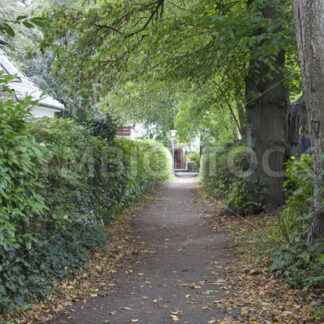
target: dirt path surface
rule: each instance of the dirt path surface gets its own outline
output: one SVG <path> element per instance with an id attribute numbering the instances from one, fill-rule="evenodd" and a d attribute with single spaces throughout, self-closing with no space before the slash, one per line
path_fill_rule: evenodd
<path id="1" fill-rule="evenodd" d="M 217 323 L 218 319 L 224 318 L 227 314 L 217 306 L 217 302 L 224 294 L 222 286 L 228 275 L 226 267 L 233 257 L 232 245 L 225 233 L 216 233 L 211 230 L 207 213 L 210 207 L 202 203 L 197 194 L 198 187 L 193 178 L 187 177 L 176 178 L 173 183 L 166 184 L 157 191 L 155 200 L 144 208 L 134 219 L 132 239 L 144 246 L 147 252 L 138 256 L 131 272 L 118 272 L 114 277 L 115 287 L 106 297 L 96 297 L 85 303 L 80 302 L 72 306 L 72 311 L 59 314 L 51 323 L 104 323 L 117 324 L 132 323 L 147 324 L 188 323 L 192 324 L 205 323 Z"/>

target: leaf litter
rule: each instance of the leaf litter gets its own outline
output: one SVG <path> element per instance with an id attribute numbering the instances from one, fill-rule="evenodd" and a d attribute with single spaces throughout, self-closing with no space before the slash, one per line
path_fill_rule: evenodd
<path id="1" fill-rule="evenodd" d="M 219 307 L 226 311 L 236 308 L 241 310 L 240 315 L 235 318 L 227 316 L 220 320 L 215 321 L 215 323 L 245 323 L 258 324 L 262 323 L 271 324 L 296 323 L 324 323 L 324 321 L 320 321 L 316 322 L 314 318 L 314 310 L 323 308 L 324 294 L 324 289 L 311 289 L 304 291 L 290 288 L 283 278 L 274 277 L 269 270 L 269 259 L 265 257 L 260 258 L 255 252 L 257 248 L 256 239 L 251 239 L 251 224 L 256 227 L 260 225 L 260 217 L 265 217 L 265 215 L 251 215 L 246 218 L 247 222 L 242 221 L 241 219 L 234 216 L 220 216 L 214 215 L 213 220 L 213 230 L 218 232 L 223 231 L 229 233 L 236 244 L 235 248 L 237 257 L 230 265 L 227 270 L 231 274 L 224 280 L 217 280 L 218 283 L 222 285 L 221 289 L 225 290 L 224 296 L 221 300 L 213 302 Z"/>
<path id="2" fill-rule="evenodd" d="M 36 305 L 30 310 L 20 310 L 16 312 L 8 314 L 0 318 L 0 322 L 5 321 L 14 320 L 21 324 L 26 324 L 43 323 L 55 319 L 57 313 L 63 311 L 68 308 L 70 312 L 76 311 L 70 308 L 76 302 L 80 302 L 87 303 L 87 301 L 98 296 L 103 297 L 115 291 L 116 286 L 113 280 L 112 276 L 119 271 L 125 271 L 125 273 L 133 273 L 130 265 L 140 253 L 154 253 L 142 247 L 143 242 L 134 242 L 130 239 L 131 229 L 131 223 L 135 215 L 147 204 L 152 200 L 153 196 L 150 199 L 127 210 L 112 224 L 106 227 L 110 234 L 110 238 L 105 249 L 92 253 L 89 260 L 89 264 L 87 268 L 80 271 L 78 275 L 74 276 L 70 276 L 53 282 L 53 290 L 52 295 L 46 300 Z M 137 323 L 138 319 L 133 319 L 130 323 Z M 123 307 L 124 311 L 131 309 L 127 307 Z M 116 314 L 116 311 L 111 311 L 111 315 Z"/>

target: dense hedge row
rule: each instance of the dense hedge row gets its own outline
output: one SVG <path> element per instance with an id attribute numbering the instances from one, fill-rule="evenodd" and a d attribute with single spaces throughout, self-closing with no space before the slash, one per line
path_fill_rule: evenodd
<path id="1" fill-rule="evenodd" d="M 104 225 L 110 222 L 124 209 L 143 198 L 149 189 L 167 179 L 171 169 L 170 153 L 162 145 L 152 142 L 117 139 L 109 143 L 91 135 L 92 130 L 82 127 L 68 119 L 42 119 L 25 122 L 29 110 L 33 104 L 29 98 L 19 102 L 12 100 L 10 96 L 0 101 L 0 137 L 0 170 L 1 174 L 0 189 L 0 223 L 1 227 L 0 240 L 0 313 L 21 306 L 25 307 L 50 293 L 50 289 L 53 279 L 77 272 L 82 266 L 86 266 L 90 250 L 105 245 L 107 234 Z M 1 90 L 7 90 L 4 85 L 9 81 L 0 75 Z"/>

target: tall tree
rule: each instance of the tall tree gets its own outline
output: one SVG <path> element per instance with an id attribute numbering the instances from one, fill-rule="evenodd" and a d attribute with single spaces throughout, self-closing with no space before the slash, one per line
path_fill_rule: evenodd
<path id="1" fill-rule="evenodd" d="M 51 10 L 48 16 L 51 23 L 45 34 L 44 46 L 51 44 L 56 56 L 57 69 L 64 72 L 65 76 L 77 81 L 76 86 L 90 92 L 94 99 L 106 94 L 117 85 L 129 81 L 137 82 L 142 79 L 152 82 L 161 81 L 169 82 L 173 86 L 175 80 L 189 80 L 200 85 L 217 79 L 217 100 L 227 106 L 227 102 L 241 101 L 243 92 L 247 104 L 248 146 L 256 152 L 258 163 L 255 174 L 248 180 L 252 187 L 257 179 L 264 182 L 268 190 L 267 204 L 269 208 L 276 207 L 284 201 L 282 189 L 283 179 L 283 165 L 287 158 L 287 121 L 289 105 L 288 98 L 289 93 L 284 74 L 286 52 L 295 46 L 295 38 L 292 21 L 291 3 L 287 0 L 231 0 L 217 1 L 211 0 L 171 1 L 167 0 L 115 1 L 100 0 L 86 8 L 79 4 L 72 7 L 56 7 Z M 234 114 L 230 111 L 233 121 L 237 123 Z M 250 197 L 254 200 L 260 197 Z"/>
<path id="2" fill-rule="evenodd" d="M 270 210 L 284 204 L 283 182 L 284 178 L 284 164 L 287 160 L 288 154 L 288 134 L 287 130 L 289 109 L 289 91 L 284 73 L 285 65 L 285 42 L 276 37 L 277 43 L 274 47 L 273 39 L 269 38 L 268 28 L 272 25 L 273 31 L 283 35 L 285 23 L 282 19 L 282 13 L 283 5 L 279 6 L 275 1 L 271 3 L 257 0 L 248 0 L 248 9 L 254 12 L 259 21 L 252 35 L 257 39 L 250 48 L 250 59 L 247 77 L 245 81 L 247 106 L 246 104 L 247 118 L 247 147 L 256 154 L 258 164 L 255 167 L 255 171 L 248 181 L 251 194 L 251 201 L 257 201 L 254 188 L 256 180 L 264 183 L 267 189 L 267 195 L 265 204 Z"/>
<path id="3" fill-rule="evenodd" d="M 304 89 L 306 103 L 311 132 L 313 151 L 313 155 L 315 179 L 315 198 L 314 202 L 315 216 L 308 236 L 308 240 L 311 245 L 322 241 L 324 236 L 324 208 L 323 204 L 324 198 L 324 193 L 323 189 L 324 185 L 323 175 L 324 165 L 324 110 L 323 106 L 324 102 L 324 31 L 323 27 L 324 15 L 324 2 L 321 0 L 293 0 L 295 22 L 298 46 Z"/>

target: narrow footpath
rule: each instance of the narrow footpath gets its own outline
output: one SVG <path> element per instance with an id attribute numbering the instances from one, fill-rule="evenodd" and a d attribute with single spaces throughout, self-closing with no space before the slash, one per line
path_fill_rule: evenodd
<path id="1" fill-rule="evenodd" d="M 133 271 L 127 273 L 119 272 L 114 275 L 115 289 L 105 297 L 97 297 L 90 300 L 86 303 L 81 302 L 73 305 L 73 312 L 61 312 L 51 323 L 96 323 L 124 324 L 128 323 L 151 324 L 183 323 L 192 324 L 212 324 L 228 315 L 218 307 L 218 302 L 226 292 L 222 286 L 230 274 L 225 270 L 233 258 L 232 243 L 225 233 L 211 231 L 208 213 L 211 207 L 202 202 L 197 193 L 198 186 L 193 177 L 179 177 L 174 182 L 165 184 L 156 192 L 154 201 L 146 206 L 134 219 L 132 239 L 142 243 L 149 252 L 138 256 L 133 266 Z"/>

